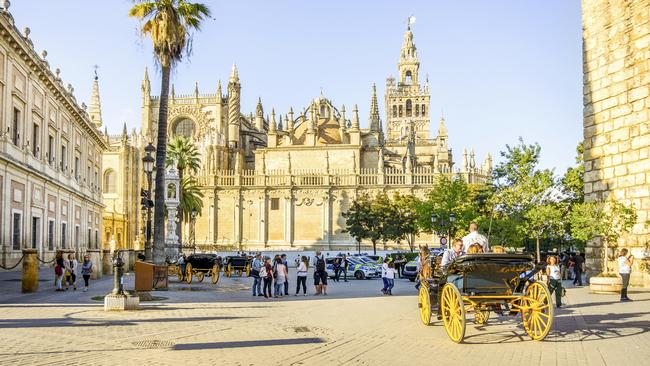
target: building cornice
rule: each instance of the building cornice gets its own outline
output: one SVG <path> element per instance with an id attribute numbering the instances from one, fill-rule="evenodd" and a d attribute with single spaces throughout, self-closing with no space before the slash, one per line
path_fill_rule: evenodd
<path id="1" fill-rule="evenodd" d="M 8 46 L 16 52 L 34 74 L 44 85 L 48 89 L 53 93 L 55 99 L 60 102 L 79 124 L 101 148 L 104 151 L 107 147 L 106 142 L 90 121 L 86 112 L 79 106 L 71 93 L 65 90 L 59 78 L 54 75 L 50 69 L 47 61 L 38 56 L 31 42 L 18 31 L 10 14 L 3 10 L 0 14 L 0 36 L 7 42 Z"/>

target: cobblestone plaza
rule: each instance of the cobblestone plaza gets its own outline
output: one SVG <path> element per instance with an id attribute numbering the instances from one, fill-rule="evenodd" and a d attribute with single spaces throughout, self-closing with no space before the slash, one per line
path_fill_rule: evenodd
<path id="1" fill-rule="evenodd" d="M 20 295 L 19 273 L 0 273 L 0 307 L 3 315 L 0 321 L 0 364 L 59 365 L 175 365 L 186 363 L 209 365 L 385 365 L 397 362 L 411 365 L 442 364 L 519 365 L 643 365 L 650 357 L 650 314 L 648 310 L 650 291 L 634 291 L 629 295 L 637 301 L 621 304 L 616 295 L 592 295 L 587 288 L 568 288 L 565 307 L 557 311 L 553 329 L 544 342 L 531 341 L 524 332 L 519 318 L 492 316 L 487 326 L 476 326 L 470 320 L 464 344 L 450 342 L 439 320 L 425 327 L 419 320 L 416 291 L 407 279 L 397 280 L 393 297 L 379 295 L 380 280 L 351 281 L 330 284 L 327 298 L 312 295 L 271 300 L 250 297 L 251 278 L 222 278 L 217 286 L 206 284 L 172 284 L 170 291 L 154 293 L 168 299 L 155 302 L 142 302 L 143 310 L 135 312 L 103 312 L 101 301 L 93 301 L 91 297 L 106 294 L 113 282 L 107 277 L 91 284 L 90 292 L 53 292 L 50 271 L 42 271 L 39 293 Z M 127 275 L 125 285 L 132 288 L 133 276 Z M 292 275 L 290 280 L 292 294 L 296 279 Z"/>

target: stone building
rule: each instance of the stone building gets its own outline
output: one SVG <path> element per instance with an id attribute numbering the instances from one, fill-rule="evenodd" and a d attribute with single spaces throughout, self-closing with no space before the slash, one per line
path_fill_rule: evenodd
<path id="1" fill-rule="evenodd" d="M 247 117 L 240 112 L 239 98 L 240 88 L 237 70 L 233 68 L 226 98 L 198 95 L 184 96 L 182 106 L 170 107 L 170 134 L 179 133 L 176 129 L 183 120 L 190 119 L 199 132 L 196 139 L 204 151 L 209 151 L 200 178 L 204 195 L 204 213 L 197 220 L 195 230 L 196 242 L 202 249 L 308 249 L 349 250 L 357 244 L 344 230 L 346 221 L 342 216 L 356 197 L 365 193 L 374 195 L 380 192 L 425 195 L 439 174 L 459 174 L 469 181 L 484 181 L 491 170 L 491 159 L 489 155 L 480 166 L 476 164 L 473 151 L 468 155 L 464 152 L 462 169 L 454 168 L 444 119 L 440 118 L 437 137 L 429 138 L 430 119 L 428 85 L 419 83 L 419 63 L 411 29 L 406 30 L 398 64 L 399 82 L 389 77 L 386 93 L 388 132 L 386 137 L 379 112 L 376 89 L 372 87 L 368 128 L 361 128 L 356 104 L 350 111 L 343 104 L 339 107 L 322 94 L 297 111 L 292 108 L 284 114 L 271 110 L 270 116 L 265 117 L 261 100 L 254 113 Z M 418 241 L 431 243 L 431 235 L 423 235 Z M 151 120 L 146 106 L 146 121 Z"/>
<path id="2" fill-rule="evenodd" d="M 0 226 L 1 260 L 3 265 L 13 265 L 21 256 L 21 249 L 31 248 L 36 249 L 41 260 L 50 260 L 58 249 L 74 249 L 79 256 L 87 250 L 99 248 L 101 244 L 101 189 L 102 155 L 107 146 L 85 106 L 77 104 L 71 84 L 64 86 L 59 70 L 52 71 L 46 57 L 46 50 L 38 56 L 27 27 L 22 33 L 16 28 L 6 0 L 4 9 L 0 10 L 0 155 Z"/>
<path id="3" fill-rule="evenodd" d="M 587 200 L 604 200 L 611 196 L 623 203 L 634 206 L 638 214 L 638 220 L 630 234 L 619 240 L 619 247 L 628 247 L 637 259 L 631 280 L 633 284 L 650 285 L 650 275 L 640 270 L 641 259 L 650 255 L 650 229 L 646 223 L 650 216 L 650 0 L 582 0 L 583 14 L 584 128 L 585 194 Z M 602 268 L 602 248 L 598 242 L 591 242 L 587 248 L 587 264 L 595 273 Z"/>

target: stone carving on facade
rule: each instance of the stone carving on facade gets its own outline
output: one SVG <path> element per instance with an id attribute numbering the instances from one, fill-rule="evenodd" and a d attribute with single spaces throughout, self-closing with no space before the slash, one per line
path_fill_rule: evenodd
<path id="1" fill-rule="evenodd" d="M 169 108 L 168 115 L 168 121 L 175 121 L 181 118 L 188 118 L 195 122 L 198 128 L 197 139 L 209 134 L 214 120 L 210 118 L 210 113 L 202 109 L 201 105 L 174 105 Z M 174 134 L 172 130 L 174 123 L 170 123 L 168 126 L 170 136 Z"/>

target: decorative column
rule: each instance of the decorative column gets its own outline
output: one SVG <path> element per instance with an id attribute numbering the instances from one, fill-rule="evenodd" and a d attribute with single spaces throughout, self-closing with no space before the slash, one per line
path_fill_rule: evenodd
<path id="1" fill-rule="evenodd" d="M 165 257 L 174 258 L 178 257 L 180 246 L 179 238 L 176 231 L 177 225 L 177 210 L 180 203 L 179 199 L 180 195 L 179 187 L 180 183 L 178 174 L 175 168 L 176 162 L 174 161 L 169 169 L 165 173 L 165 185 L 164 189 L 165 199 L 165 205 L 167 209 L 167 217 L 165 241 Z"/>
<path id="2" fill-rule="evenodd" d="M 38 288 L 39 267 L 37 258 L 38 254 L 36 249 L 22 249 L 23 256 L 22 269 L 22 293 L 27 293 L 36 292 Z"/>

